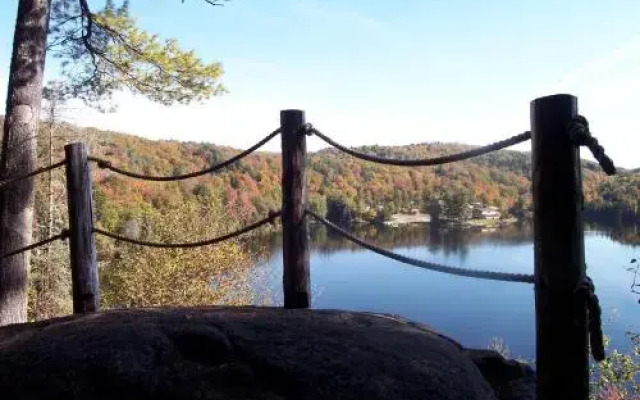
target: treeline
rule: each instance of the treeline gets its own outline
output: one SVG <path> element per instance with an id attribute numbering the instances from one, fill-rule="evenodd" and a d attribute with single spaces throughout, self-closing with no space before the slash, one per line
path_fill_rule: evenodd
<path id="1" fill-rule="evenodd" d="M 627 224 L 635 222 L 640 222 L 640 172 L 627 171 L 622 171 L 617 177 L 610 179 L 606 179 L 599 183 L 597 196 L 587 199 L 585 210 L 587 217 L 609 221 L 613 221 L 618 224 Z"/>
<path id="2" fill-rule="evenodd" d="M 435 199 L 450 203 L 478 202 L 498 207 L 504 215 L 520 215 L 531 208 L 530 153 L 504 150 L 461 162 L 438 166 L 417 168 L 393 167 L 362 161 L 333 149 L 325 149 L 308 155 L 308 185 L 311 207 L 322 214 L 348 212 L 351 216 L 369 220 L 394 213 L 418 210 L 428 212 Z M 98 223 L 105 229 L 118 230 L 152 210 L 169 210 L 178 205 L 193 201 L 205 206 L 216 206 L 224 214 L 219 217 L 226 221 L 247 222 L 279 208 L 281 203 L 281 161 L 278 153 L 257 152 L 223 170 L 197 178 L 176 182 L 151 182 L 124 177 L 94 166 L 94 194 Z M 206 143 L 149 140 L 139 137 L 89 128 L 83 129 L 67 124 L 53 126 L 42 124 L 39 155 L 43 165 L 49 161 L 47 131 L 54 129 L 53 162 L 64 157 L 63 145 L 69 141 L 82 140 L 90 145 L 92 155 L 107 159 L 115 165 L 141 173 L 153 175 L 175 175 L 203 169 L 237 154 L 238 150 Z M 586 214 L 590 216 L 616 215 L 625 220 L 638 220 L 640 193 L 640 174 L 629 172 L 610 178 L 603 174 L 595 163 L 583 161 L 583 181 Z M 404 159 L 434 157 L 466 150 L 471 146 L 440 143 L 423 143 L 404 146 L 361 146 L 358 150 L 385 157 Z"/>
<path id="3" fill-rule="evenodd" d="M 512 157 L 511 169 L 501 165 L 495 166 L 486 158 L 430 168 L 411 168 L 391 167 L 361 161 L 332 149 L 309 154 L 308 164 L 308 185 L 311 207 L 322 214 L 329 212 L 332 205 L 340 203 L 354 216 L 372 220 L 382 210 L 393 213 L 427 208 L 432 199 L 464 196 L 468 199 L 494 205 L 506 210 L 518 205 L 525 208 L 529 206 L 529 180 L 524 172 L 528 168 L 526 155 L 513 152 L 500 158 L 501 163 L 507 163 L 506 157 Z M 281 163 L 279 154 L 258 152 L 227 169 L 207 176 L 171 184 L 160 184 L 134 180 L 104 171 L 96 171 L 96 198 L 99 204 L 108 201 L 109 207 L 99 207 L 101 223 L 110 228 L 116 228 L 141 212 L 144 207 L 165 207 L 187 198 L 197 197 L 203 202 L 219 201 L 230 217 L 247 221 L 281 206 Z M 121 165 L 146 174 L 170 175 L 198 170 L 236 154 L 238 150 L 201 143 L 181 143 L 173 141 L 152 141 L 132 136 L 96 132 L 99 138 L 94 154 L 107 158 L 117 165 Z M 360 149 L 379 155 L 402 158 L 436 156 L 463 150 L 466 146 L 443 144 L 422 144 L 395 148 L 371 146 Z"/>
<path id="4" fill-rule="evenodd" d="M 323 214 L 340 213 L 367 220 L 383 219 L 394 213 L 416 210 L 427 212 L 435 200 L 443 200 L 451 205 L 477 202 L 498 207 L 504 215 L 522 216 L 531 208 L 530 157 L 528 153 L 504 150 L 462 162 L 433 167 L 409 168 L 393 167 L 361 161 L 331 148 L 308 154 L 308 185 L 311 208 Z M 194 198 L 204 204 L 215 202 L 230 220 L 247 222 L 278 208 L 281 203 L 281 164 L 279 154 L 258 152 L 222 171 L 198 178 L 174 183 L 156 183 L 134 180 L 97 170 L 95 195 L 101 223 L 109 229 L 117 229 L 149 207 L 162 208 Z M 147 174 L 170 175 L 199 170 L 237 154 L 238 150 L 206 143 L 167 141 L 153 141 L 133 136 L 88 129 L 90 135 L 96 138 L 93 153 L 124 167 Z M 583 181 L 586 212 L 593 216 L 606 216 L 614 210 L 621 211 L 625 220 L 638 220 L 639 174 L 625 173 L 611 179 L 602 173 L 596 163 L 583 161 Z M 465 150 L 471 146 L 439 143 L 401 146 L 362 146 L 358 150 L 381 156 L 397 158 L 416 158 L 433 157 Z"/>

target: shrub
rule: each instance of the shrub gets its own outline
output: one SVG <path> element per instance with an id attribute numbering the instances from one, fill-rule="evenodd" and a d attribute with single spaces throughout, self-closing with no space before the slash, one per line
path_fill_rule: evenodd
<path id="1" fill-rule="evenodd" d="M 118 244 L 112 257 L 108 257 L 100 269 L 103 307 L 141 307 L 175 305 L 234 304 L 247 304 L 252 302 L 250 271 L 256 259 L 256 249 L 246 249 L 239 240 L 231 240 L 216 245 L 187 249 L 160 249 L 127 244 Z M 141 239 L 168 243 L 195 241 L 217 236 L 236 229 L 234 225 L 224 225 L 219 221 L 230 221 L 217 210 L 193 202 L 164 213 L 157 212 L 145 217 Z"/>

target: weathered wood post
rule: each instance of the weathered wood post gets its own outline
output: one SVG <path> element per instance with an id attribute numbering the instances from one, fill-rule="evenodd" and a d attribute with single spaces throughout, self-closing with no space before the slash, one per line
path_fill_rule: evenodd
<path id="1" fill-rule="evenodd" d="M 297 110 L 285 110 L 280 113 L 281 123 L 282 153 L 282 204 L 283 246 L 283 280 L 284 304 L 285 308 L 308 308 L 310 304 L 309 232 L 305 213 L 307 205 L 306 166 L 306 147 L 305 116 L 303 111 Z"/>
<path id="2" fill-rule="evenodd" d="M 92 193 L 91 174 L 86 145 L 82 143 L 74 143 L 65 146 L 66 164 L 66 173 L 68 208 L 70 236 L 70 261 L 72 274 L 73 306 L 74 313 L 81 313 L 98 311 L 100 307 L 100 293 L 97 268 L 97 261 L 93 228 Z"/>
<path id="3" fill-rule="evenodd" d="M 585 273 L 582 207 L 583 202 L 579 148 L 571 143 L 568 126 L 572 118 L 577 115 L 577 99 L 570 95 L 556 95 L 536 99 L 531 104 L 532 160 L 532 183 L 533 187 L 535 283 L 537 349 L 536 353 L 537 375 L 537 400 L 587 400 L 589 388 L 587 318 L 586 299 L 576 291 L 584 281 Z"/>

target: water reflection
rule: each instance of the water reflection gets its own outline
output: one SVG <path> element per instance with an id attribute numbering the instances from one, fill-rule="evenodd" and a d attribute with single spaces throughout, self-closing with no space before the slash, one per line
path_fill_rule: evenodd
<path id="1" fill-rule="evenodd" d="M 469 248 L 478 245 L 485 245 L 516 246 L 531 243 L 533 236 L 533 226 L 529 223 L 516 223 L 497 229 L 483 229 L 479 228 L 465 229 L 446 227 L 437 228 L 426 224 L 407 225 L 398 228 L 368 224 L 357 224 L 352 227 L 351 232 L 360 238 L 379 247 L 390 250 L 397 248 L 426 248 L 432 254 L 439 253 L 446 256 L 455 255 L 464 261 L 468 254 Z M 310 238 L 311 250 L 318 254 L 327 255 L 346 250 L 356 252 L 367 250 L 345 239 L 340 235 L 329 230 L 321 224 L 311 223 L 310 228 Z M 584 225 L 585 232 L 595 232 L 621 244 L 640 247 L 640 229 L 637 225 L 629 226 L 613 226 L 600 223 L 591 222 Z M 282 249 L 282 236 L 280 232 L 264 235 L 259 241 L 254 242 L 254 246 L 261 246 L 270 255 Z"/>
<path id="2" fill-rule="evenodd" d="M 440 252 L 445 255 L 456 255 L 464 257 L 469 252 L 469 247 L 478 244 L 485 244 L 498 243 L 502 245 L 518 245 L 530 242 L 532 233 L 531 224 L 515 224 L 500 229 L 492 230 L 448 228 L 435 229 L 427 225 L 409 225 L 398 228 L 365 224 L 354 225 L 351 231 L 361 239 L 386 249 L 424 247 L 433 253 Z M 311 247 L 312 251 L 322 254 L 331 254 L 342 250 L 361 251 L 367 251 L 358 245 L 346 240 L 340 235 L 328 230 L 323 226 L 314 224 L 310 230 Z M 272 245 L 280 246 L 281 242 L 271 242 Z"/>
<path id="3" fill-rule="evenodd" d="M 614 241 L 622 244 L 636 246 L 640 246 L 640 226 L 635 224 L 629 225 L 624 225 L 620 223 L 585 222 L 585 231 L 597 231 L 604 234 L 609 238 Z"/>
<path id="4" fill-rule="evenodd" d="M 469 279 L 410 267 L 368 251 L 329 231 L 322 225 L 312 224 L 310 228 L 311 268 L 314 307 L 344 309 L 399 314 L 416 321 L 426 323 L 469 346 L 485 347 L 493 337 L 503 338 L 515 354 L 528 358 L 535 357 L 534 289 L 529 285 Z M 394 228 L 361 224 L 353 227 L 352 232 L 360 238 L 375 245 L 407 256 L 452 266 L 516 273 L 533 273 L 533 230 L 531 224 L 515 224 L 491 231 L 434 228 L 427 225 L 417 225 Z M 637 227 L 623 227 L 589 224 L 585 226 L 585 247 L 589 274 L 596 283 L 605 319 L 614 321 L 605 323 L 605 331 L 618 346 L 626 343 L 624 332 L 640 330 L 637 297 L 629 289 L 633 279 L 628 262 L 640 252 Z M 267 283 L 278 302 L 282 297 L 282 235 L 278 232 L 264 236 L 256 245 L 266 250 L 267 263 L 263 266 L 270 274 Z"/>

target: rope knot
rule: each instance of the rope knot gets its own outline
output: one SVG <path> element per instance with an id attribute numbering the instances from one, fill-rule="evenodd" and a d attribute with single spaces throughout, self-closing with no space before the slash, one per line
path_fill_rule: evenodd
<path id="1" fill-rule="evenodd" d="M 273 226 L 275 226 L 275 220 L 280 216 L 281 212 L 279 211 L 270 210 L 268 214 L 268 222 Z"/>
<path id="2" fill-rule="evenodd" d="M 106 160 L 100 159 L 97 160 L 97 163 L 98 167 L 102 169 L 108 169 L 112 167 L 112 166 L 111 162 Z"/>
<path id="3" fill-rule="evenodd" d="M 302 128 L 304 133 L 308 136 L 312 136 L 314 133 L 314 128 L 312 124 L 310 123 L 306 123 Z"/>
<path id="4" fill-rule="evenodd" d="M 577 146 L 587 146 L 593 155 L 607 175 L 614 175 L 616 172 L 616 168 L 613 162 L 605 153 L 605 151 L 596 138 L 592 136 L 587 119 L 583 116 L 579 115 L 573 118 L 569 126 L 569 132 L 572 143 Z"/>
<path id="5" fill-rule="evenodd" d="M 595 293 L 595 287 L 591 278 L 586 276 L 584 281 L 576 291 L 585 296 L 588 314 L 588 325 L 590 348 L 594 359 L 599 362 L 605 359 L 605 354 L 602 327 L 601 318 L 601 309 L 597 295 Z"/>

